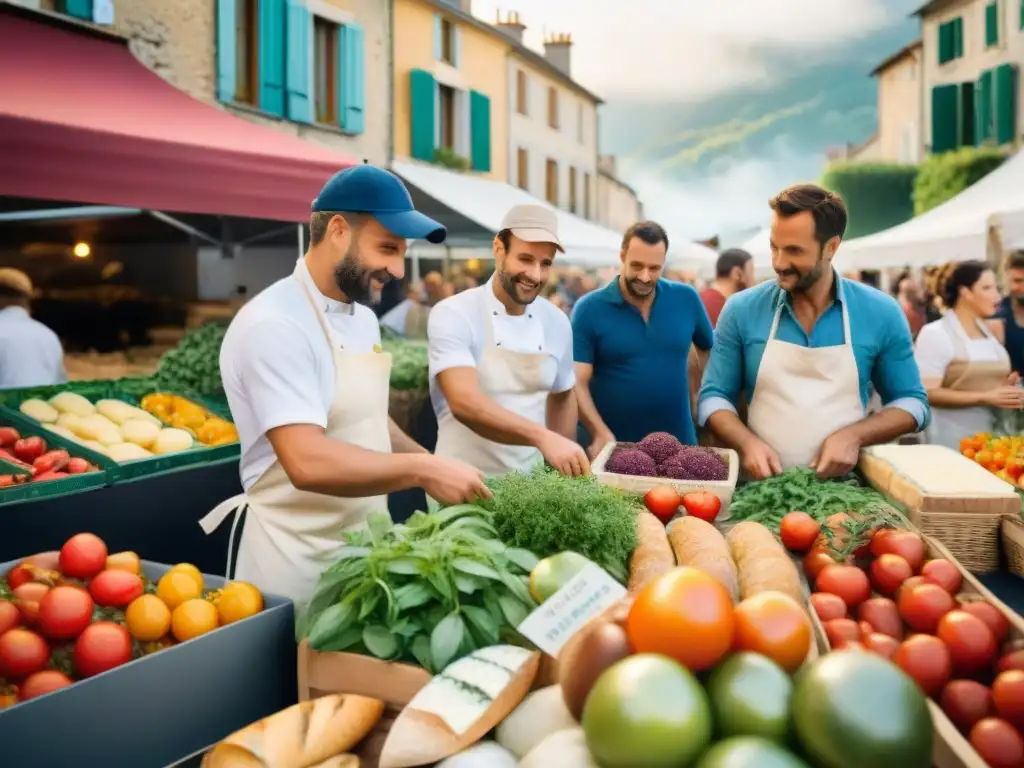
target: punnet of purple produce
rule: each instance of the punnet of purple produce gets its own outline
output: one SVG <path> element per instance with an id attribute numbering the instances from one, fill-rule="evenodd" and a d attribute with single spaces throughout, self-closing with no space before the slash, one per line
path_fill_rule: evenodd
<path id="1" fill-rule="evenodd" d="M 616 451 L 608 460 L 605 466 L 606 471 L 619 474 L 653 477 L 657 475 L 657 466 L 654 460 L 645 453 L 639 450 Z"/>
<path id="2" fill-rule="evenodd" d="M 728 477 L 728 465 L 719 454 L 704 448 L 681 452 L 679 459 L 661 466 L 664 476 L 676 479 L 681 479 L 711 481 L 725 481 Z"/>
<path id="3" fill-rule="evenodd" d="M 656 432 L 648 435 L 641 440 L 638 445 L 639 449 L 649 456 L 657 463 L 661 463 L 678 452 L 682 446 L 680 442 L 672 435 L 666 432 Z"/>

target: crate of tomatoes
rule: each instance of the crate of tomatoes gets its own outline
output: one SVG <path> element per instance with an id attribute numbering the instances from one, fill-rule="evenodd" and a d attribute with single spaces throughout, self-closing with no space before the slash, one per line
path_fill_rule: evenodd
<path id="1" fill-rule="evenodd" d="M 100 538 L 86 532 L 72 537 L 59 549 L 0 565 L 0 742 L 11 765 L 47 766 L 93 764 L 116 768 L 163 768 L 251 722 L 292 704 L 296 700 L 294 614 L 290 600 L 260 593 L 253 585 L 205 575 L 189 563 L 170 566 L 143 561 L 133 552 L 110 553 Z M 52 739 L 54 731 L 75 732 L 74 739 Z"/>

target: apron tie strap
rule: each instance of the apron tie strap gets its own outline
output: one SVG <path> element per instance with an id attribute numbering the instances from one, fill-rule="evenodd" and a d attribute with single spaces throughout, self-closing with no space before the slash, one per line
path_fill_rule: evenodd
<path id="1" fill-rule="evenodd" d="M 219 504 L 198 522 L 206 535 L 210 535 L 220 527 L 230 515 L 233 519 L 229 539 L 226 563 L 224 573 L 227 579 L 232 578 L 232 566 L 237 529 L 242 516 L 239 512 L 246 507 L 247 501 L 246 493 L 242 493 L 227 499 Z"/>

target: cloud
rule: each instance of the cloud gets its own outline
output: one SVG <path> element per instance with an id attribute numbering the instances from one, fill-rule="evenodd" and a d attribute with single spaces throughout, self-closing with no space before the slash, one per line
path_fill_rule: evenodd
<path id="1" fill-rule="evenodd" d="M 573 76 L 604 95 L 661 96 L 699 99 L 737 86 L 767 84 L 779 76 L 770 67 L 768 54 L 784 51 L 793 55 L 795 66 L 814 67 L 814 58 L 828 55 L 844 42 L 864 37 L 910 11 L 916 0 L 717 0 L 709 3 L 682 2 L 675 0 L 514 0 L 474 0 L 474 12 L 486 21 L 493 21 L 498 8 L 518 11 L 527 28 L 526 43 L 539 48 L 545 32 L 571 32 L 574 40 Z"/>

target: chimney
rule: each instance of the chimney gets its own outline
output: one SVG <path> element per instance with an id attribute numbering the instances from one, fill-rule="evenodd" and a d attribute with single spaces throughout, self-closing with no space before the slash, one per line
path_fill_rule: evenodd
<path id="1" fill-rule="evenodd" d="M 567 76 L 571 76 L 571 53 L 572 39 L 570 34 L 566 33 L 549 35 L 544 41 L 545 57 L 552 65 L 561 71 Z"/>
<path id="2" fill-rule="evenodd" d="M 612 177 L 616 177 L 616 157 L 613 155 L 599 155 L 597 164 L 599 170 Z"/>
<path id="3" fill-rule="evenodd" d="M 523 37 L 526 27 L 521 21 L 518 11 L 508 11 L 503 20 L 501 11 L 499 10 L 497 16 L 497 20 L 495 26 L 504 33 L 515 40 L 518 44 L 523 44 Z"/>

